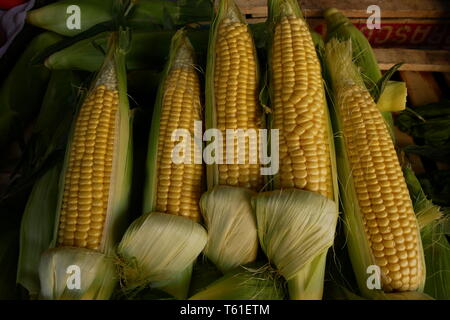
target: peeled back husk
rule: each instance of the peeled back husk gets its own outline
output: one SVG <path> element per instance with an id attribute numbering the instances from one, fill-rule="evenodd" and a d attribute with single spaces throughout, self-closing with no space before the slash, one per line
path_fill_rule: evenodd
<path id="1" fill-rule="evenodd" d="M 90 250 L 77 248 L 55 248 L 47 251 L 42 255 L 39 271 L 40 277 L 45 280 L 41 282 L 41 299 L 62 300 L 104 300 L 109 298 L 112 294 L 116 286 L 118 278 L 116 272 L 116 267 L 113 259 L 101 253 Z"/>
<path id="2" fill-rule="evenodd" d="M 253 205 L 257 216 L 258 232 L 261 246 L 268 257 L 270 262 L 274 264 L 279 272 L 287 281 L 297 279 L 290 286 L 298 295 L 298 299 L 321 299 L 323 288 L 323 275 L 324 270 L 321 266 L 324 262 L 328 248 L 333 244 L 338 215 L 335 202 L 317 193 L 296 189 L 285 189 L 262 193 L 253 198 Z"/>
<path id="3" fill-rule="evenodd" d="M 216 186 L 211 190 L 203 194 L 200 201 L 200 206 L 208 232 L 208 241 L 204 251 L 205 255 L 224 273 L 240 265 L 246 264 L 255 260 L 258 252 L 258 240 L 255 215 L 251 206 L 251 199 L 256 193 L 248 189 L 223 186 Z"/>
<path id="4" fill-rule="evenodd" d="M 123 280 L 126 287 L 133 288 L 157 282 L 156 287 L 164 287 L 164 284 L 172 281 L 190 265 L 192 264 L 203 249 L 206 243 L 207 235 L 203 227 L 197 223 L 187 218 L 168 214 L 154 212 L 139 218 L 130 225 L 119 246 L 117 252 L 121 262 Z"/>

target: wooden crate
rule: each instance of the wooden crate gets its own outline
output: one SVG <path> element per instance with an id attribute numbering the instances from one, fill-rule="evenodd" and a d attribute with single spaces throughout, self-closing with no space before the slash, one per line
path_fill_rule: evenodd
<path id="1" fill-rule="evenodd" d="M 342 11 L 366 36 L 373 46 L 429 47 L 434 48 L 450 48 L 450 1 L 444 0 L 345 0 L 298 0 L 301 6 L 305 16 L 312 29 L 323 35 L 327 31 L 322 14 L 325 9 L 334 7 Z M 267 11 L 266 0 L 235 0 L 239 6 L 249 22 L 264 22 L 267 17 Z M 365 24 L 370 14 L 366 12 L 369 6 L 376 4 L 380 7 L 382 20 L 381 29 L 369 30 Z"/>

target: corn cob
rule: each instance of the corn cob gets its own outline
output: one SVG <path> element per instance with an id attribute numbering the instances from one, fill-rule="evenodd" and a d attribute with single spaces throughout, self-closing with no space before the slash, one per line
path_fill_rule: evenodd
<path id="1" fill-rule="evenodd" d="M 258 130 L 261 126 L 261 113 L 258 101 L 258 81 L 256 55 L 252 37 L 246 24 L 226 17 L 219 25 L 216 40 L 216 54 L 214 76 L 214 86 L 217 128 L 225 134 L 226 129 L 251 129 Z M 260 173 L 260 168 L 257 150 L 257 146 L 250 145 L 248 141 L 242 149 L 240 145 L 235 145 L 233 164 L 218 164 L 219 180 L 219 185 L 237 186 L 259 191 L 263 183 L 263 177 Z M 243 164 L 238 164 L 238 158 L 241 153 L 245 155 Z M 257 163 L 250 163 L 250 157 L 255 158 Z M 226 141 L 223 149 L 225 155 Z"/>
<path id="2" fill-rule="evenodd" d="M 366 269 L 370 264 L 380 267 L 382 288 L 384 292 L 407 291 L 422 291 L 425 274 L 423 253 L 418 225 L 410 197 L 389 131 L 383 119 L 352 60 L 352 48 L 350 40 L 341 43 L 333 39 L 326 46 L 326 58 L 332 81 L 335 101 L 335 109 L 338 127 L 342 132 L 341 144 L 345 151 L 340 161 L 340 174 L 343 186 L 344 209 L 347 221 L 350 253 L 361 291 L 371 297 L 374 293 L 367 289 Z M 359 232 L 363 233 L 362 238 Z"/>
<path id="3" fill-rule="evenodd" d="M 269 60 L 270 97 L 272 112 L 271 129 L 279 129 L 279 172 L 274 176 L 273 191 L 257 195 L 253 201 L 257 217 L 259 241 L 268 258 L 276 265 L 277 269 L 288 281 L 290 299 L 322 299 L 322 294 L 327 250 L 332 245 L 338 216 L 335 165 L 333 156 L 334 152 L 330 124 L 322 80 L 321 67 L 312 38 L 297 2 L 293 0 L 270 0 L 269 5 L 269 19 L 272 35 L 269 47 Z"/>
<path id="4" fill-rule="evenodd" d="M 279 188 L 286 188 L 294 187 L 319 193 L 330 198 L 333 196 L 331 170 L 330 153 L 327 132 L 328 121 L 327 117 L 324 90 L 322 82 L 320 65 L 309 30 L 304 20 L 293 15 L 288 15 L 282 17 L 275 27 L 272 49 L 273 109 L 273 129 L 280 129 L 280 161 Z"/>
<path id="5" fill-rule="evenodd" d="M 122 276 L 126 291 L 141 287 L 151 283 L 153 287 L 158 287 L 177 298 L 185 299 L 187 295 L 193 263 L 206 244 L 206 232 L 198 222 L 201 218 L 198 203 L 202 189 L 203 169 L 202 164 L 195 161 L 195 155 L 198 150 L 195 139 L 195 121 L 201 121 L 200 85 L 195 66 L 194 51 L 186 35 L 186 30 L 180 29 L 172 38 L 169 60 L 164 70 L 155 104 L 150 135 L 147 159 L 147 175 L 144 193 L 144 214 L 130 225 L 119 245 L 118 252 L 121 262 Z M 184 159 L 188 158 L 190 163 L 176 163 L 173 158 L 176 144 L 171 138 L 176 130 L 183 130 L 189 134 L 182 143 L 189 143 L 190 147 L 183 150 Z"/>
<path id="6" fill-rule="evenodd" d="M 130 180 L 130 122 L 129 109 L 126 96 L 125 68 L 123 56 L 117 34 L 112 34 L 110 42 L 110 47 L 103 66 L 87 95 L 76 117 L 69 143 L 67 147 L 65 164 L 62 172 L 60 197 L 57 209 L 57 220 L 53 248 L 46 252 L 41 259 L 40 274 L 43 298 L 84 299 L 88 298 L 103 299 L 108 298 L 116 283 L 113 263 L 106 257 L 112 253 L 122 229 L 127 208 Z M 67 290 L 65 283 L 66 268 L 73 264 L 78 265 L 81 272 L 89 270 L 91 278 L 87 279 L 81 291 Z M 92 285 L 88 280 L 96 282 L 99 287 Z"/>
<path id="7" fill-rule="evenodd" d="M 197 72 L 191 63 L 192 57 L 187 57 L 185 61 L 178 61 L 178 64 L 173 66 L 169 72 L 165 83 L 164 96 L 160 120 L 160 130 L 158 142 L 157 165 L 157 186 L 156 211 L 188 217 L 196 221 L 200 221 L 200 215 L 198 203 L 201 195 L 203 170 L 202 164 L 195 164 L 193 160 L 188 164 L 174 164 L 171 158 L 172 154 L 166 150 L 172 150 L 176 143 L 170 139 L 174 129 L 187 129 L 191 135 L 191 145 L 194 145 L 194 121 L 201 121 L 200 86 Z M 191 159 L 194 159 L 195 148 L 191 148 Z"/>
<path id="8" fill-rule="evenodd" d="M 382 76 L 377 60 L 368 40 L 361 31 L 358 30 L 341 12 L 334 8 L 325 10 L 324 15 L 327 25 L 326 42 L 333 38 L 341 40 L 346 40 L 351 39 L 352 42 L 353 58 L 356 64 L 361 70 L 361 72 L 364 76 L 364 83 L 374 99 L 379 99 L 375 96 L 379 96 L 377 85 Z M 393 120 L 391 112 L 381 112 L 389 127 L 391 134 L 393 140 L 394 136 L 391 128 L 393 125 Z M 405 89 L 400 87 L 397 94 L 404 97 L 406 103 L 406 93 Z"/>
<path id="9" fill-rule="evenodd" d="M 258 88 L 259 76 L 255 46 L 249 29 L 242 15 L 233 0 L 222 0 L 217 3 L 217 11 L 210 31 L 206 77 L 206 129 L 217 129 L 222 134 L 223 144 L 215 152 L 221 154 L 222 162 L 208 165 L 207 170 L 208 191 L 201 198 L 200 206 L 208 231 L 208 240 L 204 253 L 223 273 L 240 265 L 254 261 L 257 255 L 258 245 L 255 219 L 250 202 L 253 195 L 262 189 L 264 180 L 261 174 L 258 150 L 260 130 L 263 124 L 262 115 L 258 99 Z M 228 153 L 230 146 L 229 133 L 240 133 L 245 133 L 245 139 L 233 138 L 233 155 Z"/>
<path id="10" fill-rule="evenodd" d="M 86 99 L 80 111 L 76 124 L 66 173 L 61 214 L 59 222 L 58 241 L 58 246 L 69 246 L 99 250 L 101 245 L 105 221 L 107 215 L 114 155 L 115 137 L 114 133 L 116 129 L 118 116 L 118 92 L 114 81 L 106 82 L 102 81 L 100 85 L 96 86 Z"/>
<path id="11" fill-rule="evenodd" d="M 395 149 L 383 120 L 367 90 L 356 84 L 347 88 L 340 104 L 343 124 L 343 134 L 346 140 L 352 175 L 355 185 L 366 231 L 377 265 L 381 267 L 383 278 L 383 287 L 387 292 L 395 290 L 409 291 L 418 289 L 422 274 L 418 238 L 417 222 Z"/>

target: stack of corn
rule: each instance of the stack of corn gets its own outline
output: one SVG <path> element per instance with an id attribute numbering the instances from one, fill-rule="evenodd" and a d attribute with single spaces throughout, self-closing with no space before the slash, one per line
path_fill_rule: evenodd
<path id="1" fill-rule="evenodd" d="M 259 130 L 262 126 L 262 116 L 258 98 L 259 76 L 256 51 L 251 32 L 238 8 L 232 0 L 222 0 L 218 2 L 217 12 L 210 31 L 206 78 L 206 129 L 217 128 L 222 135 L 223 144 L 217 144 L 216 152 L 221 159 L 207 168 L 208 191 L 202 196 L 200 204 L 208 231 L 208 240 L 204 254 L 224 273 L 238 266 L 255 261 L 258 249 L 258 243 L 255 217 L 251 205 L 251 197 L 263 187 L 263 177 L 260 172 L 258 145 Z M 227 134 L 231 132 L 238 133 L 238 129 L 245 134 L 249 139 L 227 138 Z"/>
<path id="2" fill-rule="evenodd" d="M 201 121 L 200 86 L 194 58 L 194 51 L 186 35 L 186 31 L 182 29 L 173 36 L 169 60 L 163 74 L 153 114 L 148 151 L 146 184 L 144 192 L 144 206 L 145 214 L 131 224 L 118 247 L 122 276 L 126 291 L 139 289 L 149 284 L 154 287 L 158 287 L 179 299 L 183 299 L 187 297 L 193 263 L 206 244 L 206 230 L 197 222 L 201 219 L 198 203 L 202 189 L 202 164 L 195 161 L 195 154 L 199 149 L 194 138 L 195 121 Z M 178 134 L 176 130 L 185 133 L 181 157 L 188 161 L 179 163 L 173 159 L 177 143 L 171 138 Z"/>
<path id="3" fill-rule="evenodd" d="M 51 249 L 43 254 L 40 266 L 41 296 L 46 299 L 108 299 L 116 285 L 115 269 L 111 256 L 123 229 L 127 212 L 131 167 L 130 113 L 127 100 L 125 63 L 117 34 L 112 34 L 110 41 L 110 48 L 102 68 L 87 95 L 75 120 L 67 148 L 65 161 L 60 183 L 61 187 L 57 209 L 55 235 Z"/>
<path id="4" fill-rule="evenodd" d="M 272 33 L 269 54 L 270 93 L 272 113 L 271 129 L 279 130 L 279 154 L 280 168 L 273 181 L 274 191 L 258 195 L 254 200 L 261 246 L 270 260 L 287 280 L 291 299 L 321 299 L 322 295 L 326 255 L 328 248 L 332 245 L 338 216 L 336 181 L 332 135 L 322 80 L 321 68 L 310 33 L 296 0 L 271 0 L 269 4 L 269 21 Z"/>

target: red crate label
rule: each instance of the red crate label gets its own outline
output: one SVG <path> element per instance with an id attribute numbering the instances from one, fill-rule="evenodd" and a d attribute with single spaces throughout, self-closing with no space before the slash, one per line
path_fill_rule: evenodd
<path id="1" fill-rule="evenodd" d="M 387 23 L 381 24 L 381 29 L 368 29 L 366 23 L 353 23 L 368 39 L 372 46 L 376 47 L 383 46 L 420 46 L 437 47 L 441 48 L 450 47 L 450 24 L 429 24 L 423 23 L 419 24 L 413 23 Z M 325 30 L 325 24 L 319 24 L 314 29 L 317 33 L 324 34 Z"/>

